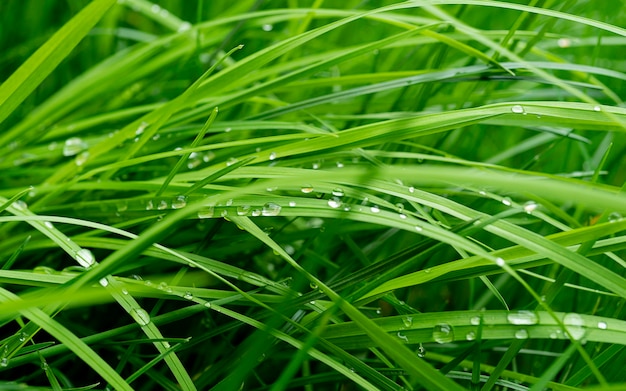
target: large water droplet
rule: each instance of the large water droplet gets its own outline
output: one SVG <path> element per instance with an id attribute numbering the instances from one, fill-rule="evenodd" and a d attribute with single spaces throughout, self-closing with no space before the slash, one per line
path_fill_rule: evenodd
<path id="1" fill-rule="evenodd" d="M 442 323 L 434 326 L 433 331 L 433 339 L 438 343 L 442 344 L 452 342 L 454 339 L 454 334 L 452 326 L 446 323 Z"/>
<path id="2" fill-rule="evenodd" d="M 76 252 L 75 257 L 79 264 L 85 268 L 88 268 L 95 263 L 95 258 L 90 250 L 83 248 Z"/>
<path id="3" fill-rule="evenodd" d="M 514 113 L 521 114 L 519 113 L 524 113 L 524 108 L 520 105 L 515 105 L 511 107 L 511 111 Z"/>
<path id="4" fill-rule="evenodd" d="M 280 212 L 281 210 L 281 206 L 277 204 L 272 202 L 269 202 L 264 205 L 262 210 L 261 213 L 263 216 L 277 216 Z"/>
<path id="5" fill-rule="evenodd" d="M 130 310 L 130 314 L 137 323 L 141 326 L 147 326 L 150 322 L 151 321 L 150 316 L 146 311 L 140 308 L 138 309 L 134 309 L 134 308 Z"/>
<path id="6" fill-rule="evenodd" d="M 342 202 L 340 198 L 338 197 L 332 197 L 332 198 L 328 200 L 328 205 L 332 208 L 338 208 L 342 206 Z"/>
<path id="7" fill-rule="evenodd" d="M 586 332 L 585 327 L 585 322 L 579 314 L 573 313 L 568 313 L 563 317 L 563 322 L 567 330 L 571 336 L 575 340 L 579 340 L 583 338 Z"/>
<path id="8" fill-rule="evenodd" d="M 174 209 L 180 209 L 186 206 L 187 202 L 187 197 L 183 195 L 179 195 L 181 196 L 178 196 L 172 201 L 171 206 Z"/>
<path id="9" fill-rule="evenodd" d="M 538 323 L 538 318 L 536 312 L 523 310 L 522 311 L 512 312 L 507 313 L 507 319 L 509 323 L 516 325 L 533 325 Z"/>
<path id="10" fill-rule="evenodd" d="M 63 156 L 71 156 L 76 155 L 81 152 L 88 148 L 87 143 L 80 138 L 76 137 L 71 137 L 66 140 L 64 144 L 63 151 Z"/>

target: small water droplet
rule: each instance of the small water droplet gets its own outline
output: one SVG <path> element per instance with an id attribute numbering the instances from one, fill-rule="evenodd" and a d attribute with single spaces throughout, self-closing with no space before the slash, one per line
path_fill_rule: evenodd
<path id="1" fill-rule="evenodd" d="M 99 279 L 99 284 L 104 287 L 107 287 L 109 284 L 109 282 L 106 277 Z"/>
<path id="2" fill-rule="evenodd" d="M 520 330 L 516 330 L 515 334 L 514 334 L 516 339 L 527 339 L 529 336 L 528 331 L 524 329 L 518 329 Z"/>
<path id="3" fill-rule="evenodd" d="M 247 216 L 250 211 L 251 207 L 248 205 L 241 205 L 237 206 L 237 215 L 242 216 Z"/>
<path id="4" fill-rule="evenodd" d="M 165 200 L 161 200 L 158 205 L 157 208 L 159 210 L 163 210 L 168 208 L 168 204 Z"/>
<path id="5" fill-rule="evenodd" d="M 296 206 L 296 202 L 294 201 L 289 201 L 288 205 L 291 207 L 295 207 Z"/>
<path id="6" fill-rule="evenodd" d="M 171 205 L 172 209 L 180 209 L 186 206 L 187 204 L 187 197 L 183 195 L 179 195 L 173 200 Z"/>
<path id="7" fill-rule="evenodd" d="M 401 213 L 398 215 L 400 219 L 406 219 L 407 217 L 408 216 L 402 213 Z"/>
<path id="8" fill-rule="evenodd" d="M 608 219 L 609 222 L 616 222 L 622 219 L 622 215 L 621 214 L 616 212 L 613 212 L 609 214 Z"/>
<path id="9" fill-rule="evenodd" d="M 184 32 L 190 30 L 192 26 L 191 23 L 185 21 L 180 24 L 177 30 L 178 33 Z"/>
<path id="10" fill-rule="evenodd" d="M 149 200 L 146 205 L 146 210 L 152 210 L 154 209 L 154 205 L 152 200 Z"/>
<path id="11" fill-rule="evenodd" d="M 531 214 L 538 206 L 534 201 L 529 201 L 524 204 L 524 210 L 527 214 Z"/>
<path id="12" fill-rule="evenodd" d="M 585 322 L 579 314 L 573 313 L 568 313 L 563 317 L 563 322 L 567 330 L 571 336 L 575 340 L 581 340 L 584 336 L 586 332 L 585 327 Z"/>
<path id="13" fill-rule="evenodd" d="M 122 288 L 121 290 L 122 294 L 127 295 L 128 295 L 129 292 L 128 291 L 126 288 Z"/>
<path id="14" fill-rule="evenodd" d="M 47 228 L 52 229 L 54 229 L 54 226 L 52 222 L 47 221 L 45 222 L 44 223 L 44 224 Z"/>
<path id="15" fill-rule="evenodd" d="M 406 343 L 409 343 L 409 340 L 407 336 L 400 332 L 397 332 L 397 337 L 402 340 Z"/>
<path id="16" fill-rule="evenodd" d="M 257 209 L 253 209 L 255 210 L 252 210 L 251 215 L 255 217 L 260 216 L 261 214 L 261 210 Z"/>
<path id="17" fill-rule="evenodd" d="M 480 325 L 480 321 L 481 321 L 479 316 L 475 316 L 470 318 L 470 323 L 473 325 Z"/>
<path id="18" fill-rule="evenodd" d="M 28 335 L 29 334 L 27 334 L 23 332 L 22 331 L 19 335 L 19 342 L 25 342 Z"/>
<path id="19" fill-rule="evenodd" d="M 506 206 L 510 206 L 512 205 L 512 201 L 509 197 L 506 197 L 502 198 L 501 202 Z"/>
<path id="20" fill-rule="evenodd" d="M 320 168 L 320 164 L 319 162 L 315 162 L 313 163 L 312 164 L 312 169 L 316 170 Z"/>
<path id="21" fill-rule="evenodd" d="M 81 152 L 88 148 L 87 143 L 80 138 L 76 137 L 71 137 L 66 140 L 64 144 L 63 151 L 63 156 L 71 156 L 76 155 Z"/>
<path id="22" fill-rule="evenodd" d="M 332 208 L 338 208 L 342 206 L 342 202 L 340 198 L 338 197 L 332 197 L 332 198 L 328 200 L 328 205 Z"/>
<path id="23" fill-rule="evenodd" d="M 426 350 L 422 344 L 423 343 L 420 343 L 417 349 L 417 353 L 418 357 L 422 358 L 425 357 L 426 353 Z"/>
<path id="24" fill-rule="evenodd" d="M 411 316 L 407 316 L 402 318 L 402 321 L 405 327 L 410 328 L 413 324 L 413 317 Z"/>
<path id="25" fill-rule="evenodd" d="M 200 209 L 197 214 L 198 218 L 204 219 L 208 218 L 212 218 L 214 215 L 214 207 L 212 206 L 207 206 Z"/>
<path id="26" fill-rule="evenodd" d="M 161 9 L 161 7 L 159 5 L 155 4 L 154 3 L 151 7 L 151 11 L 154 13 L 159 13 Z"/>
<path id="27" fill-rule="evenodd" d="M 476 334 L 472 331 L 471 331 L 466 334 L 466 340 L 471 341 L 476 339 Z"/>
<path id="28" fill-rule="evenodd" d="M 413 193 L 415 192 L 415 188 L 412 186 L 408 187 L 408 189 L 409 193 Z"/>
<path id="29" fill-rule="evenodd" d="M 513 105 L 511 108 L 511 112 L 519 114 L 524 113 L 524 108 L 520 105 Z"/>
<path id="30" fill-rule="evenodd" d="M 316 290 L 318 289 L 318 285 L 313 282 L 310 283 L 310 287 L 312 290 Z"/>
<path id="31" fill-rule="evenodd" d="M 602 321 L 601 321 L 597 323 L 597 328 L 602 329 L 607 329 L 608 326 L 606 322 Z"/>
<path id="32" fill-rule="evenodd" d="M 226 166 L 230 166 L 237 163 L 239 159 L 232 157 L 230 158 L 226 161 Z"/>
<path id="33" fill-rule="evenodd" d="M 187 292 L 184 293 L 183 298 L 187 300 L 193 300 L 193 295 L 192 293 L 187 291 Z"/>
<path id="34" fill-rule="evenodd" d="M 18 210 L 22 211 L 27 210 L 28 206 L 25 201 L 20 200 L 18 200 L 12 203 L 12 207 Z"/>
<path id="35" fill-rule="evenodd" d="M 423 228 L 419 226 L 415 226 L 415 230 L 419 232 L 423 231 Z"/>
<path id="36" fill-rule="evenodd" d="M 344 192 L 343 189 L 339 188 L 336 188 L 332 190 L 331 194 L 334 196 L 338 197 L 342 197 L 344 196 Z"/>
<path id="37" fill-rule="evenodd" d="M 119 212 L 123 212 L 127 210 L 128 208 L 128 204 L 124 201 L 116 205 L 117 211 Z"/>
<path id="38" fill-rule="evenodd" d="M 272 202 L 269 202 L 264 205 L 262 210 L 261 213 L 263 216 L 277 216 L 280 212 L 281 210 L 281 206 L 277 204 Z"/>
<path id="39" fill-rule="evenodd" d="M 452 326 L 446 323 L 441 323 L 434 326 L 433 331 L 433 339 L 438 343 L 442 344 L 452 342 L 454 339 L 454 334 Z"/>
<path id="40" fill-rule="evenodd" d="M 75 253 L 75 258 L 82 267 L 87 268 L 94 264 L 95 260 L 95 258 L 90 250 L 83 248 L 79 250 Z"/>
<path id="41" fill-rule="evenodd" d="M 269 156 L 269 160 L 274 160 L 278 157 L 277 156 L 276 152 L 271 152 Z"/>
<path id="42" fill-rule="evenodd" d="M 507 313 L 507 318 L 508 322 L 514 325 L 533 325 L 538 323 L 538 318 L 536 313 L 532 311 L 522 310 L 521 311 L 511 312 Z"/>
<path id="43" fill-rule="evenodd" d="M 380 212 L 380 208 L 377 206 L 375 205 L 371 207 L 370 210 L 373 213 L 378 213 Z"/>
<path id="44" fill-rule="evenodd" d="M 262 30 L 267 32 L 272 31 L 273 27 L 273 25 L 271 24 L 263 24 L 262 26 Z"/>
<path id="45" fill-rule="evenodd" d="M 597 105 L 593 107 L 593 110 L 597 112 L 600 112 L 602 110 L 600 106 L 598 105 Z"/>
<path id="46" fill-rule="evenodd" d="M 203 305 L 207 308 L 211 308 L 211 302 L 207 302 Z"/>
<path id="47" fill-rule="evenodd" d="M 306 194 L 311 193 L 315 190 L 314 189 L 312 186 L 309 185 L 301 187 L 301 192 Z"/>
<path id="48" fill-rule="evenodd" d="M 129 312 L 133 319 L 141 326 L 147 326 L 150 322 L 151 321 L 150 316 L 146 311 L 140 308 L 137 309 L 133 308 Z"/>
<path id="49" fill-rule="evenodd" d="M 497 264 L 500 268 L 501 267 L 505 266 L 506 263 L 505 263 L 504 259 L 503 259 L 499 257 L 498 257 L 495 262 L 496 262 L 496 266 Z"/>
<path id="50" fill-rule="evenodd" d="M 557 45 L 561 48 L 567 48 L 571 46 L 571 40 L 567 38 L 560 38 L 559 40 L 558 38 Z"/>
<path id="51" fill-rule="evenodd" d="M 0 360 L 0 367 L 7 367 L 9 363 L 9 362 L 8 358 L 4 357 L 3 356 Z"/>
<path id="52" fill-rule="evenodd" d="M 76 157 L 74 161 L 77 167 L 78 166 L 82 166 L 87 161 L 89 157 L 89 153 L 88 151 L 84 151 L 77 156 Z"/>
<path id="53" fill-rule="evenodd" d="M 344 164 L 343 163 L 338 161 L 337 163 L 336 161 L 336 167 L 339 168 L 343 168 L 344 166 Z"/>

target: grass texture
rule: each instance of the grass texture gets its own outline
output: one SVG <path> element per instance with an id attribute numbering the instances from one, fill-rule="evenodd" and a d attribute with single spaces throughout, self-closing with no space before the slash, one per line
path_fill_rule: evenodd
<path id="1" fill-rule="evenodd" d="M 0 2 L 0 248 L 0 389 L 5 390 L 533 390 L 622 390 L 626 388 L 626 277 L 626 107 L 620 97 L 626 96 L 626 13 L 621 2 L 536 0 L 518 1 L 458 0 L 367 1 L 348 0 L 222 1 L 197 0 L 28 0 Z"/>

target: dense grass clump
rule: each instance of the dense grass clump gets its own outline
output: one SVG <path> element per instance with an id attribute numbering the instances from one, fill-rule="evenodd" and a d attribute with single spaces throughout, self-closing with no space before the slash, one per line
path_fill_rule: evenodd
<path id="1" fill-rule="evenodd" d="M 276 1 L 130 0 L 25 0 L 0 2 L 0 248 L 0 389 L 195 390 L 527 390 L 624 389 L 626 382 L 625 260 L 626 236 L 626 135 L 625 80 L 626 14 L 620 1 L 416 1 L 296 0 Z"/>

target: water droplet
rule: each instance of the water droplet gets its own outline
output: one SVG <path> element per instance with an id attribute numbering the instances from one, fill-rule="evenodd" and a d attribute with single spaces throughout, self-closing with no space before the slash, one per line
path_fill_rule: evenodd
<path id="1" fill-rule="evenodd" d="M 519 329 L 514 334 L 516 339 L 527 339 L 529 336 L 527 330 L 523 329 Z"/>
<path id="2" fill-rule="evenodd" d="M 95 263 L 95 258 L 90 250 L 86 249 L 82 249 L 78 250 L 75 255 L 75 258 L 82 267 L 87 268 L 88 268 Z"/>
<path id="3" fill-rule="evenodd" d="M 154 3 L 151 7 L 151 11 L 154 13 L 156 13 L 160 12 L 161 8 L 159 5 L 155 4 Z"/>
<path id="4" fill-rule="evenodd" d="M 343 197 L 344 195 L 344 191 L 340 188 L 336 188 L 331 191 L 332 195 L 338 197 Z"/>
<path id="5" fill-rule="evenodd" d="M 405 214 L 401 213 L 398 215 L 400 219 L 406 219 L 407 217 Z"/>
<path id="6" fill-rule="evenodd" d="M 140 308 L 137 309 L 133 308 L 129 312 L 133 319 L 141 326 L 147 326 L 150 322 L 151 320 L 149 314 L 144 310 Z"/>
<path id="7" fill-rule="evenodd" d="M 507 317 L 508 322 L 514 325 L 533 325 L 538 323 L 538 318 L 536 313 L 532 311 L 523 310 L 515 312 L 508 312 Z"/>
<path id="8" fill-rule="evenodd" d="M 228 127 L 223 130 L 225 131 L 223 132 L 228 133 L 232 131 L 232 128 L 230 127 Z"/>
<path id="9" fill-rule="evenodd" d="M 0 360 L 0 367 L 7 367 L 9 363 L 9 362 L 8 358 L 4 357 L 3 356 Z"/>
<path id="10" fill-rule="evenodd" d="M 157 208 L 159 210 L 163 210 L 168 208 L 168 204 L 165 200 L 161 200 L 158 205 Z"/>
<path id="11" fill-rule="evenodd" d="M 180 209 L 186 206 L 187 202 L 187 197 L 183 195 L 179 195 L 181 196 L 177 196 L 172 202 L 171 207 L 174 209 Z"/>
<path id="12" fill-rule="evenodd" d="M 606 322 L 602 321 L 601 321 L 597 323 L 597 328 L 602 329 L 607 329 L 608 326 Z"/>
<path id="13" fill-rule="evenodd" d="M 278 157 L 277 156 L 276 152 L 271 152 L 269 156 L 269 160 L 274 160 Z"/>
<path id="14" fill-rule="evenodd" d="M 600 106 L 598 105 L 597 105 L 593 107 L 593 110 L 597 112 L 600 112 L 602 110 Z"/>
<path id="15" fill-rule="evenodd" d="M 454 339 L 454 335 L 452 326 L 446 323 L 442 323 L 434 326 L 433 333 L 433 339 L 438 343 L 442 344 L 452 342 Z"/>
<path id="16" fill-rule="evenodd" d="M 514 105 L 511 107 L 511 111 L 514 113 L 518 113 L 519 114 L 524 113 L 524 108 L 520 105 Z"/>
<path id="17" fill-rule="evenodd" d="M 401 332 L 397 332 L 397 337 L 402 340 L 406 343 L 409 343 L 408 337 L 402 333 Z"/>
<path id="18" fill-rule="evenodd" d="M 204 219 L 213 217 L 214 213 L 214 207 L 212 206 L 207 206 L 200 209 L 197 214 L 199 218 Z"/>
<path id="19" fill-rule="evenodd" d="M 47 221 L 45 222 L 44 223 L 44 224 L 47 228 L 52 229 L 54 229 L 54 226 L 52 222 Z"/>
<path id="20" fill-rule="evenodd" d="M 281 206 L 277 204 L 272 202 L 267 202 L 263 207 L 261 213 L 264 216 L 276 216 L 280 213 L 281 209 Z"/>
<path id="21" fill-rule="evenodd" d="M 263 24 L 262 26 L 262 30 L 267 32 L 272 31 L 273 27 L 273 25 L 271 24 Z"/>
<path id="22" fill-rule="evenodd" d="M 314 189 L 312 186 L 309 185 L 301 187 L 301 192 L 306 194 L 311 193 L 315 190 Z"/>
<path id="23" fill-rule="evenodd" d="M 344 166 L 344 164 L 343 163 L 338 161 L 337 163 L 336 161 L 336 167 L 339 168 L 343 168 Z"/>
<path id="24" fill-rule="evenodd" d="M 25 201 L 20 200 L 18 200 L 12 203 L 12 207 L 18 210 L 22 211 L 27 210 L 28 206 Z"/>
<path id="25" fill-rule="evenodd" d="M 123 212 L 127 210 L 128 208 L 128 204 L 124 201 L 125 202 L 120 202 L 116 207 L 118 212 Z"/>
<path id="26" fill-rule="evenodd" d="M 499 257 L 495 260 L 497 266 L 501 267 L 505 266 L 505 260 Z"/>
<path id="27" fill-rule="evenodd" d="M 176 31 L 180 33 L 186 31 L 190 30 L 192 26 L 191 23 L 184 21 L 186 22 L 181 23 Z"/>
<path id="28" fill-rule="evenodd" d="M 534 201 L 529 201 L 524 204 L 524 210 L 527 214 L 531 214 L 538 206 Z"/>
<path id="29" fill-rule="evenodd" d="M 253 209 L 255 210 L 252 210 L 251 215 L 255 217 L 260 216 L 261 214 L 261 210 L 257 209 Z"/>
<path id="30" fill-rule="evenodd" d="M 415 230 L 419 232 L 423 231 L 423 228 L 419 226 L 415 226 Z"/>
<path id="31" fill-rule="evenodd" d="M 211 302 L 207 302 L 203 305 L 207 308 L 211 308 Z"/>
<path id="32" fill-rule="evenodd" d="M 408 187 L 408 189 L 409 193 L 413 193 L 415 192 L 415 188 L 412 186 Z"/>
<path id="33" fill-rule="evenodd" d="M 310 287 L 312 290 L 316 290 L 318 289 L 318 285 L 313 282 L 310 283 Z"/>
<path id="34" fill-rule="evenodd" d="M 76 155 L 81 152 L 88 148 L 87 143 L 80 138 L 76 137 L 71 137 L 66 140 L 64 144 L 63 151 L 63 156 L 71 156 Z"/>
<path id="35" fill-rule="evenodd" d="M 189 169 L 193 169 L 197 167 L 202 163 L 202 159 L 199 153 L 195 152 L 193 152 L 188 156 L 187 167 Z"/>
<path id="36" fill-rule="evenodd" d="M 622 215 L 621 214 L 616 212 L 613 212 L 609 214 L 608 219 L 609 222 L 616 222 L 622 219 Z"/>
<path id="37" fill-rule="evenodd" d="M 422 344 L 423 343 L 420 343 L 417 349 L 417 353 L 418 357 L 422 358 L 425 357 L 426 353 L 426 351 Z"/>
<path id="38" fill-rule="evenodd" d="M 500 201 L 506 206 L 510 206 L 512 205 L 512 201 L 509 197 L 505 197 Z"/>
<path id="39" fill-rule="evenodd" d="M 476 339 L 476 334 L 473 332 L 471 331 L 466 334 L 466 340 L 471 341 Z"/>
<path id="40" fill-rule="evenodd" d="M 370 208 L 370 209 L 372 213 L 379 213 L 380 211 L 379 207 L 375 205 Z"/>
<path id="41" fill-rule="evenodd" d="M 89 157 L 89 152 L 87 151 L 85 151 L 76 156 L 75 161 L 76 166 L 82 166 L 87 161 Z"/>
<path id="42" fill-rule="evenodd" d="M 296 206 L 296 202 L 294 201 L 289 201 L 288 205 L 291 207 L 295 207 Z"/>
<path id="43" fill-rule="evenodd" d="M 193 300 L 193 295 L 192 293 L 187 291 L 187 292 L 184 293 L 183 298 L 187 300 Z"/>
<path id="44" fill-rule="evenodd" d="M 475 316 L 470 318 L 470 323 L 473 325 L 480 325 L 480 321 L 481 321 L 479 316 Z"/>
<path id="45" fill-rule="evenodd" d="M 230 166 L 237 163 L 239 159 L 232 157 L 230 158 L 226 161 L 226 166 Z"/>
<path id="46" fill-rule="evenodd" d="M 237 215 L 242 216 L 247 216 L 250 211 L 251 207 L 248 205 L 239 205 L 241 206 L 237 206 Z"/>
<path id="47" fill-rule="evenodd" d="M 328 205 L 332 208 L 338 208 L 342 206 L 342 202 L 340 198 L 338 197 L 334 197 L 328 200 Z"/>
<path id="48" fill-rule="evenodd" d="M 313 163 L 312 164 L 312 169 L 316 170 L 320 168 L 320 164 L 319 162 L 315 162 Z"/>
<path id="49" fill-rule="evenodd" d="M 122 288 L 121 290 L 122 294 L 127 295 L 128 295 L 129 292 L 128 291 L 126 288 Z"/>
<path id="50" fill-rule="evenodd" d="M 272 192 L 278 189 L 278 187 L 267 187 L 266 190 L 268 192 Z"/>
<path id="51" fill-rule="evenodd" d="M 149 200 L 146 205 L 146 210 L 150 210 L 154 209 L 154 205 L 152 200 Z"/>
<path id="52" fill-rule="evenodd" d="M 575 340 L 579 340 L 583 338 L 586 332 L 585 327 L 585 322 L 579 314 L 573 313 L 568 313 L 563 317 L 563 322 L 567 330 L 571 336 Z"/>
<path id="53" fill-rule="evenodd" d="M 411 316 L 407 316 L 402 318 L 402 321 L 405 327 L 410 328 L 413 324 L 413 317 Z"/>
<path id="54" fill-rule="evenodd" d="M 557 43 L 560 48 L 567 48 L 571 46 L 571 40 L 567 38 L 562 38 L 558 39 Z"/>

